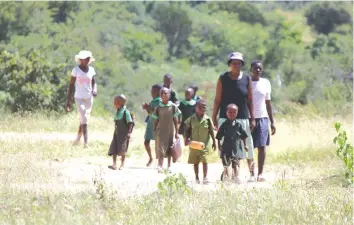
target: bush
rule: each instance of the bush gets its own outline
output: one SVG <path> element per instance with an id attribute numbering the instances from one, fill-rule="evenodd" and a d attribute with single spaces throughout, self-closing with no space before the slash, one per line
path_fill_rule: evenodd
<path id="1" fill-rule="evenodd" d="M 345 174 L 346 179 L 352 184 L 354 183 L 354 170 L 353 165 L 354 167 L 353 160 L 354 154 L 353 150 L 353 146 L 348 143 L 348 140 L 346 132 L 341 129 L 341 123 L 337 122 L 334 125 L 337 132 L 337 136 L 334 138 L 333 142 L 337 145 L 337 149 L 336 154 L 337 152 L 338 157 L 342 159 L 346 167 Z"/>

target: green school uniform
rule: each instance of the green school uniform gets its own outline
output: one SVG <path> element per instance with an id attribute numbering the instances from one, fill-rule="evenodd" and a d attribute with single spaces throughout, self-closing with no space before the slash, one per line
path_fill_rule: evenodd
<path id="1" fill-rule="evenodd" d="M 209 117 L 205 115 L 201 118 L 198 118 L 195 114 L 185 121 L 185 136 L 191 140 L 192 141 L 204 142 L 206 149 L 204 150 L 198 150 L 191 148 L 190 147 L 190 151 L 188 161 L 189 164 L 199 164 L 200 162 L 205 163 L 207 163 L 207 157 L 206 157 L 209 152 L 209 147 L 208 147 L 210 139 L 210 132 L 213 132 L 214 127 L 212 121 Z"/>
<path id="2" fill-rule="evenodd" d="M 147 124 L 145 134 L 145 140 L 153 140 L 155 139 L 154 134 L 154 122 L 155 120 L 151 115 L 156 107 L 160 104 L 161 100 L 161 98 L 160 97 L 156 97 L 150 102 L 149 107 L 154 110 L 149 114 L 149 118 Z"/>

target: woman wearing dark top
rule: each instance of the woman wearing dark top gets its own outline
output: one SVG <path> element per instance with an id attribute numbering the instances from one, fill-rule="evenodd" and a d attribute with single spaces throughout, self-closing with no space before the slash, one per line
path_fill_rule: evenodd
<path id="1" fill-rule="evenodd" d="M 230 70 L 220 76 L 217 83 L 216 94 L 214 102 L 213 115 L 213 121 L 216 127 L 220 127 L 222 123 L 226 121 L 226 109 L 229 104 L 236 104 L 238 108 L 237 121 L 241 123 L 248 136 L 246 142 L 249 149 L 247 155 L 245 149 L 243 149 L 243 158 L 247 158 L 248 165 L 250 173 L 250 181 L 255 181 L 254 172 L 253 147 L 253 142 L 251 132 L 255 126 L 255 119 L 253 110 L 252 95 L 252 86 L 250 77 L 243 73 L 241 70 L 244 65 L 243 54 L 236 52 L 229 55 L 228 65 L 230 66 Z M 217 121 L 217 115 L 219 112 L 219 118 Z"/>

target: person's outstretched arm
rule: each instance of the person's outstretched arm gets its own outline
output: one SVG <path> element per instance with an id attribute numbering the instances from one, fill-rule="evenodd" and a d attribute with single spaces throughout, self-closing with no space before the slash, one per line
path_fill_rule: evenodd
<path id="1" fill-rule="evenodd" d="M 248 96 L 247 101 L 247 103 L 250 115 L 250 128 L 251 132 L 252 132 L 255 126 L 255 121 L 254 112 L 253 101 L 252 84 L 251 78 L 249 76 Z"/>
<path id="2" fill-rule="evenodd" d="M 215 128 L 216 129 L 218 129 L 218 126 L 217 115 L 219 111 L 220 107 L 220 105 L 222 97 L 222 83 L 220 77 L 217 82 L 216 91 L 216 93 L 214 101 L 213 113 L 212 118 Z"/>
<path id="3" fill-rule="evenodd" d="M 71 100 L 74 88 L 74 85 L 76 81 L 76 77 L 72 76 L 70 81 L 69 86 L 68 95 L 66 105 L 66 111 L 69 112 L 70 110 L 71 104 Z"/>

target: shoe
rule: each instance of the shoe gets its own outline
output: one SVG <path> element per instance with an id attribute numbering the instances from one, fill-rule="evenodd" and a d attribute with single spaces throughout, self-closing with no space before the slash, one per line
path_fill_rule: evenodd
<path id="1" fill-rule="evenodd" d="M 236 177 L 233 179 L 234 183 L 239 184 L 241 184 L 242 183 L 240 179 L 238 178 L 240 177 Z"/>
<path id="2" fill-rule="evenodd" d="M 255 176 L 253 176 L 251 175 L 248 181 L 249 182 L 256 182 L 256 180 Z"/>
<path id="3" fill-rule="evenodd" d="M 200 184 L 200 180 L 198 179 L 196 179 L 196 184 Z"/>
<path id="4" fill-rule="evenodd" d="M 72 144 L 75 146 L 76 146 L 80 144 L 80 140 L 76 139 L 75 142 L 74 140 Z"/>
<path id="5" fill-rule="evenodd" d="M 158 173 L 163 173 L 163 168 L 162 167 L 158 167 Z"/>
<path id="6" fill-rule="evenodd" d="M 209 182 L 207 178 L 204 178 L 203 181 L 204 186 L 205 185 L 209 184 Z"/>
<path id="7" fill-rule="evenodd" d="M 170 166 L 169 168 L 168 166 L 167 171 L 168 173 L 172 173 Z"/>
<path id="8" fill-rule="evenodd" d="M 85 149 L 89 148 L 88 147 L 88 143 L 85 143 L 84 146 Z"/>

